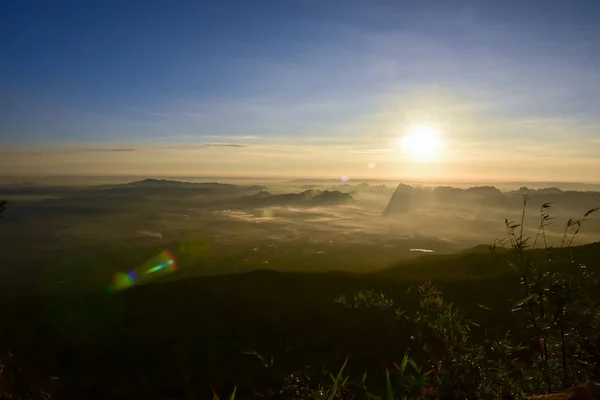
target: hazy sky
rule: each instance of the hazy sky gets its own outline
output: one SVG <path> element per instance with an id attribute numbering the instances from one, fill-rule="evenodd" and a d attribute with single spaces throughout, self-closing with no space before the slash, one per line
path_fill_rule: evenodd
<path id="1" fill-rule="evenodd" d="M 555 180 L 600 181 L 600 1 L 555 0 L 441 1 L 289 0 L 282 1 L 72 0 L 3 0 L 0 7 L 0 174 L 265 175 L 269 176 L 370 177 L 447 180 Z M 397 142 L 413 126 L 436 126 L 443 146 L 433 159 L 418 161 L 398 149 Z"/>

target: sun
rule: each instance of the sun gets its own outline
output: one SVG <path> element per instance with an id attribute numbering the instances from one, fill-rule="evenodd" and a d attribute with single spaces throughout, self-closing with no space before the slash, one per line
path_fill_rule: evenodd
<path id="1" fill-rule="evenodd" d="M 431 125 L 413 125 L 408 130 L 407 134 L 399 140 L 398 144 L 400 148 L 405 154 L 407 156 L 414 160 L 427 161 L 435 159 L 440 153 L 442 146 L 439 129 Z"/>

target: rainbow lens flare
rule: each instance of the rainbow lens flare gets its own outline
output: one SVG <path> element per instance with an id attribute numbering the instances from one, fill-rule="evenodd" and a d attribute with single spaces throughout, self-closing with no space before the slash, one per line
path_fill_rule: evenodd
<path id="1" fill-rule="evenodd" d="M 145 264 L 145 265 L 152 264 L 154 265 L 149 267 L 143 272 L 144 276 L 163 270 L 170 272 L 175 271 L 177 268 L 174 258 L 172 254 L 169 250 L 165 250 L 157 256 L 152 259 L 151 262 Z"/>
<path id="2" fill-rule="evenodd" d="M 120 272 L 115 275 L 113 282 L 108 291 L 113 292 L 123 290 L 133 286 L 139 283 L 146 283 L 151 280 L 160 275 L 163 275 L 177 270 L 177 265 L 174 257 L 170 250 L 167 249 L 152 258 L 136 269 L 125 272 Z"/>

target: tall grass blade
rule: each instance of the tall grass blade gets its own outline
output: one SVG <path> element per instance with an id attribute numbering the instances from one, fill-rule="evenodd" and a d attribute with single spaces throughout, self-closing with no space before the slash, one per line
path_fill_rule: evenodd
<path id="1" fill-rule="evenodd" d="M 390 374 L 388 369 L 386 367 L 386 400 L 394 400 L 394 392 L 392 387 Z"/>

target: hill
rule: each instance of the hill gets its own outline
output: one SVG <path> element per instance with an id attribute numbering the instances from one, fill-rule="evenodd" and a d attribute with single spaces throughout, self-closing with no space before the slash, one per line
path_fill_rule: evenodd
<path id="1" fill-rule="evenodd" d="M 403 282 L 432 280 L 433 281 L 463 281 L 500 278 L 513 275 L 514 271 L 509 267 L 508 263 L 511 253 L 507 249 L 499 248 L 492 252 L 487 245 L 482 245 L 453 254 L 440 255 L 434 254 L 424 255 L 415 259 L 407 260 L 387 269 L 374 273 L 375 276 Z M 573 248 L 557 248 L 552 250 L 552 259 L 558 263 L 565 262 L 569 263 L 575 252 L 578 262 L 585 265 L 589 265 L 600 270 L 600 242 L 575 247 Z M 549 256 L 546 249 L 537 249 L 527 252 L 533 262 L 542 263 Z"/>
<path id="2" fill-rule="evenodd" d="M 245 205 L 250 205 L 256 207 L 294 205 L 314 206 L 323 205 L 331 205 L 342 204 L 354 200 L 350 194 L 337 191 L 333 191 L 312 189 L 298 193 L 272 194 L 266 191 L 262 191 L 253 195 L 242 198 L 241 203 Z"/>
<path id="3" fill-rule="evenodd" d="M 168 188 L 215 189 L 239 189 L 241 188 L 247 190 L 267 190 L 264 186 L 255 185 L 245 186 L 230 184 L 215 182 L 203 182 L 199 183 L 162 179 L 158 179 L 148 178 L 143 180 L 131 182 L 125 185 L 131 187 L 142 187 L 151 188 L 155 187 Z M 117 186 L 123 186 L 122 184 Z"/>
<path id="4" fill-rule="evenodd" d="M 552 203 L 554 210 L 563 213 L 577 213 L 600 206 L 600 192 L 592 191 L 564 191 L 555 187 L 532 189 L 525 187 L 504 193 L 494 186 L 476 186 L 464 189 L 448 186 L 438 186 L 430 190 L 400 183 L 391 197 L 383 215 L 390 215 L 406 213 L 416 208 L 449 208 L 477 209 L 486 208 L 498 210 L 519 210 L 523 204 L 523 194 L 528 196 L 528 204 L 538 210 L 544 203 Z"/>
<path id="5" fill-rule="evenodd" d="M 401 213 L 405 213 L 409 211 L 413 202 L 412 196 L 415 191 L 411 186 L 403 184 L 399 184 L 393 194 L 384 212 L 384 216 Z"/>
<path id="6" fill-rule="evenodd" d="M 467 316 L 492 329 L 474 331 L 475 338 L 500 338 L 510 329 L 516 341 L 527 341 L 529 336 L 523 329 L 523 323 L 511 311 L 519 295 L 519 280 L 505 264 L 507 252 L 491 253 L 480 247 L 454 255 L 427 255 L 373 274 L 327 273 L 285 273 L 263 270 L 248 273 L 185 279 L 134 287 L 113 294 L 78 291 L 10 295 L 5 291 L 0 297 L 0 311 L 3 316 L 2 340 L 21 361 L 29 382 L 39 382 L 40 377 L 57 376 L 56 388 L 63 398 L 155 398 L 209 398 L 213 389 L 223 392 L 231 391 L 235 383 L 241 395 L 260 384 L 270 374 L 253 357 L 243 353 L 251 349 L 274 359 L 278 370 L 291 372 L 302 366 L 311 365 L 318 371 L 321 363 L 336 368 L 350 355 L 347 372 L 361 375 L 366 370 L 373 374 L 372 385 L 378 385 L 377 376 L 401 357 L 410 342 L 407 331 L 392 321 L 372 313 L 346 313 L 334 304 L 334 299 L 340 295 L 350 296 L 357 291 L 371 289 L 384 291 L 408 311 L 418 307 L 418 299 L 409 289 L 426 280 L 434 281 L 448 300 L 454 302 Z M 567 258 L 573 253 L 593 270 L 600 268 L 600 242 L 586 246 L 557 250 L 556 258 Z"/>

